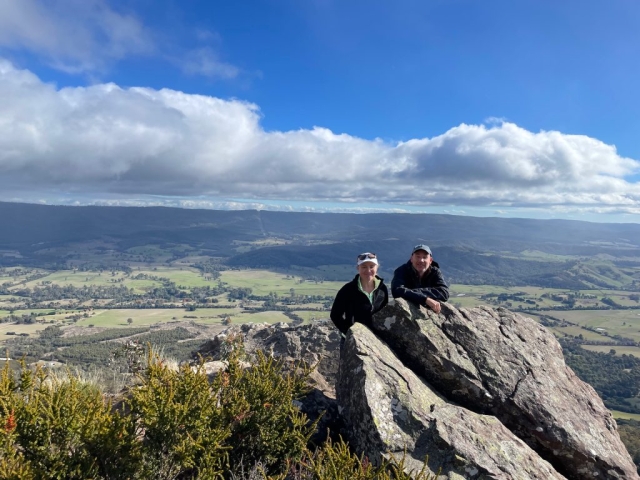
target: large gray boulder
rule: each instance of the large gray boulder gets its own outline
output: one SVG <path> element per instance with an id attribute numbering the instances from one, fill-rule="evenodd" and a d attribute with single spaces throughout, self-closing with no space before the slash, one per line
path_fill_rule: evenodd
<path id="1" fill-rule="evenodd" d="M 493 415 L 568 478 L 579 480 L 594 478 L 603 479 L 638 479 L 636 469 L 619 436 L 615 422 L 594 389 L 579 379 L 565 363 L 561 348 L 553 335 L 534 320 L 501 308 L 482 307 L 458 310 L 445 303 L 439 315 L 400 299 L 396 300 L 374 316 L 373 329 L 399 356 L 404 364 L 429 382 L 443 396 L 476 412 Z"/>
<path id="2" fill-rule="evenodd" d="M 421 470 L 428 455 L 427 471 L 432 474 L 441 473 L 440 479 L 460 480 L 465 479 L 533 479 L 548 480 L 564 478 L 522 441 L 515 436 L 494 417 L 475 413 L 447 401 L 400 361 L 392 351 L 366 327 L 356 323 L 350 330 L 342 354 L 337 391 L 338 402 L 346 422 L 350 440 L 356 451 L 365 453 L 371 461 L 378 462 L 385 456 L 392 455 L 399 459 L 406 453 L 406 465 L 415 472 Z"/>

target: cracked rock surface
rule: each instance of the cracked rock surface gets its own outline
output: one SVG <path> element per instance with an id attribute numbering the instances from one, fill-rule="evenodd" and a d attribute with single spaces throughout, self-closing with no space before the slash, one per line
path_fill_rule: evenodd
<path id="1" fill-rule="evenodd" d="M 552 334 L 534 320 L 501 308 L 482 307 L 458 310 L 444 303 L 440 315 L 402 300 L 397 299 L 374 316 L 373 327 L 376 334 L 396 352 L 403 363 L 428 382 L 444 397 L 478 413 L 494 415 L 500 422 L 534 449 L 569 479 L 638 479 L 636 469 L 618 434 L 615 422 L 594 389 L 579 379 L 565 363 L 561 348 Z"/>
<path id="2" fill-rule="evenodd" d="M 391 455 L 400 458 L 406 450 L 405 464 L 415 472 L 421 470 L 428 455 L 426 471 L 432 474 L 440 473 L 439 479 L 532 479 L 549 480 L 565 478 L 521 440 L 513 434 L 493 416 L 477 414 L 467 409 L 448 402 L 427 383 L 404 365 L 388 347 L 366 327 L 356 323 L 350 330 L 342 355 L 337 391 L 337 398 L 348 428 L 350 440 L 358 452 L 363 452 L 373 461 L 380 461 L 381 457 Z"/>

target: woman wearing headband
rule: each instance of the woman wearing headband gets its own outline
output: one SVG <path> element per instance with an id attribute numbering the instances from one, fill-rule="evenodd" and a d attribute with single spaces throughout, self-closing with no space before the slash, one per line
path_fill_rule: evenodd
<path id="1" fill-rule="evenodd" d="M 356 321 L 371 327 L 372 315 L 383 308 L 388 302 L 388 290 L 382 279 L 377 276 L 378 260 L 374 253 L 365 252 L 357 257 L 357 267 L 358 273 L 353 280 L 342 287 L 337 294 L 332 307 L 330 317 L 343 336 Z"/>

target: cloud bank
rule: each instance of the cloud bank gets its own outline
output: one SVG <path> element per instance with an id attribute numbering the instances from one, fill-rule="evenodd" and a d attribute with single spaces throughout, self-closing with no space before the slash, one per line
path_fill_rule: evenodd
<path id="1" fill-rule="evenodd" d="M 0 2 L 0 47 L 16 50 L 22 49 L 32 52 L 45 59 L 53 67 L 71 73 L 103 70 L 108 63 L 119 60 L 128 56 L 151 53 L 155 48 L 151 32 L 133 15 L 116 12 L 103 0 L 59 0 L 54 2 L 38 0 L 8 0 Z"/>
<path id="2" fill-rule="evenodd" d="M 551 131 L 532 132 L 507 122 L 484 125 L 458 125 L 438 136 L 395 143 L 359 138 L 320 127 L 289 131 L 264 131 L 259 106 L 239 100 L 227 100 L 164 89 L 124 88 L 111 84 L 59 89 L 43 82 L 31 72 L 17 69 L 8 61 L 0 60 L 0 193 L 0 198 L 9 199 L 23 192 L 75 192 L 83 195 L 158 196 L 197 196 L 273 200 L 420 205 L 503 206 L 557 208 L 564 206 L 589 210 L 640 213 L 640 184 L 626 178 L 640 172 L 640 161 L 619 156 L 615 147 L 590 137 Z"/>

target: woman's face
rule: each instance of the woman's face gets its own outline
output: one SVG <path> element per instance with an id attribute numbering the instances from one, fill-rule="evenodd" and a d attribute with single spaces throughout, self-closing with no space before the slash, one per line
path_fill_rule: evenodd
<path id="1" fill-rule="evenodd" d="M 361 278 L 368 281 L 374 279 L 378 269 L 378 265 L 372 262 L 365 262 L 357 266 L 358 272 Z"/>

